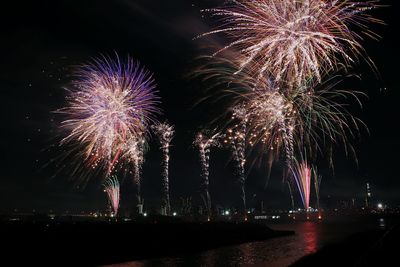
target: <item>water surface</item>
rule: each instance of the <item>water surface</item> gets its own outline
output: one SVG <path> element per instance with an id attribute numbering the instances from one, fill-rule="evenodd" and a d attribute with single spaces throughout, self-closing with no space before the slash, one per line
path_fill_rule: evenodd
<path id="1" fill-rule="evenodd" d="M 383 219 L 365 219 L 361 221 L 357 220 L 336 221 L 281 223 L 268 225 L 273 229 L 278 230 L 294 230 L 296 235 L 283 237 L 257 242 L 253 242 L 214 249 L 196 254 L 187 255 L 179 257 L 155 259 L 129 262 L 128 263 L 109 265 L 113 267 L 137 267 L 160 266 L 268 266 L 275 267 L 288 266 L 304 256 L 311 254 L 328 244 L 339 242 L 354 233 L 379 228 L 385 228 L 388 222 Z"/>

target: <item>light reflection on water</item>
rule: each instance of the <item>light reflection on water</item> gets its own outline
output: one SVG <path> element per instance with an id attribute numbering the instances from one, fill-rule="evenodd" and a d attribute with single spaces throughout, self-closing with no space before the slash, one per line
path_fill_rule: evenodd
<path id="1" fill-rule="evenodd" d="M 113 267 L 124 267 L 173 266 L 266 266 L 276 267 L 287 266 L 304 256 L 315 252 L 327 244 L 341 241 L 353 233 L 376 228 L 386 228 L 386 223 L 384 219 L 359 222 L 308 222 L 301 222 L 289 224 L 277 224 L 269 226 L 276 230 L 293 230 L 297 233 L 295 235 L 272 239 L 264 241 L 248 243 L 220 248 L 207 251 L 201 253 L 172 258 L 167 258 L 137 261 L 127 263 L 111 265 Z"/>

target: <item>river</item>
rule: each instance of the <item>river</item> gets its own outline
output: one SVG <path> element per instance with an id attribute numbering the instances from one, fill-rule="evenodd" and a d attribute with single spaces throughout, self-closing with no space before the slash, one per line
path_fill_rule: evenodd
<path id="1" fill-rule="evenodd" d="M 272 229 L 279 230 L 294 230 L 296 235 L 278 238 L 257 242 L 253 242 L 214 249 L 196 254 L 187 255 L 179 257 L 146 260 L 110 265 L 113 267 L 137 267 L 160 266 L 264 266 L 275 267 L 288 266 L 304 256 L 315 252 L 324 246 L 333 243 L 339 242 L 354 233 L 379 228 L 386 228 L 390 223 L 385 219 L 370 219 L 358 220 L 355 219 L 351 220 L 334 220 L 318 222 L 310 222 L 278 223 L 269 225 Z"/>

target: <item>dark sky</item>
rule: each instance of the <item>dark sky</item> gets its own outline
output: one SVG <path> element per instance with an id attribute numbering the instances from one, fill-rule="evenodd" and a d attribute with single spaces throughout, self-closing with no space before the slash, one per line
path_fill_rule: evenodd
<path id="1" fill-rule="evenodd" d="M 139 60 L 154 73 L 162 99 L 163 117 L 176 125 L 177 131 L 171 158 L 171 176 L 172 198 L 176 201 L 185 196 L 197 197 L 200 170 L 196 151 L 190 145 L 195 132 L 219 111 L 218 106 L 210 104 L 193 108 L 194 100 L 201 95 L 199 84 L 184 78 L 194 64 L 194 58 L 202 54 L 201 41 L 193 41 L 193 37 L 209 29 L 208 20 L 202 17 L 199 10 L 206 7 L 212 7 L 219 1 L 161 0 L 116 0 L 112 1 L 92 0 L 83 1 L 71 0 L 54 1 L 16 1 L 1 10 L 0 74 L 1 106 L 1 138 L 0 211 L 13 209 L 64 210 L 94 209 L 104 206 L 105 201 L 98 182 L 93 182 L 83 191 L 76 191 L 68 181 L 68 172 L 63 172 L 55 176 L 55 167 L 47 164 L 58 154 L 52 146 L 56 139 L 57 120 L 51 112 L 62 106 L 65 93 L 63 88 L 70 80 L 71 67 L 101 54 L 111 54 L 117 51 L 121 56 L 130 55 Z M 371 181 L 376 199 L 395 205 L 400 204 L 400 180 L 397 172 L 399 144 L 398 130 L 399 116 L 399 60 L 397 28 L 398 1 L 384 1 L 391 5 L 375 12 L 376 16 L 386 21 L 387 26 L 373 26 L 383 39 L 379 42 L 367 39 L 363 42 L 367 51 L 376 64 L 380 74 L 378 78 L 363 61 L 355 69 L 363 80 L 342 85 L 366 92 L 370 98 L 364 100 L 364 109 L 353 109 L 368 125 L 371 134 L 365 133 L 356 142 L 359 159 L 358 167 L 338 149 L 335 172 L 330 171 L 322 159 L 319 167 L 324 177 L 321 188 L 323 197 L 332 196 L 345 199 L 356 197 L 361 201 L 365 182 Z M 248 199 L 264 199 L 270 208 L 289 208 L 287 191 L 278 170 L 273 173 L 268 187 L 264 189 L 266 169 L 262 166 L 250 172 L 248 180 Z M 225 205 L 234 205 L 238 201 L 233 183 L 232 169 L 227 151 L 216 151 L 212 153 L 211 170 L 211 190 L 214 202 Z M 144 167 L 144 194 L 149 203 L 156 203 L 159 192 L 160 155 L 157 144 L 153 142 Z M 127 176 L 126 187 L 132 186 Z M 280 169 L 279 163 L 274 169 Z M 129 202 L 129 197 L 122 201 Z"/>

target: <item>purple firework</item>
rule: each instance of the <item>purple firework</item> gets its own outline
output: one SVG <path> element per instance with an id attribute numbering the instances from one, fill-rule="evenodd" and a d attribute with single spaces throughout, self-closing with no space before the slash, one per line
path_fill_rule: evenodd
<path id="1" fill-rule="evenodd" d="M 130 57 L 123 61 L 116 55 L 114 59 L 106 57 L 97 58 L 88 63 L 78 67 L 72 85 L 68 90 L 67 106 L 59 111 L 68 117 L 62 124 L 62 128 L 66 130 L 68 134 L 62 141 L 62 143 L 74 142 L 82 146 L 82 155 L 91 167 L 95 167 L 99 164 L 104 164 L 107 168 L 107 174 L 111 173 L 123 153 L 126 141 L 141 136 L 148 131 L 148 124 L 155 122 L 155 117 L 160 111 L 157 105 L 159 101 L 154 80 L 151 73 Z"/>

